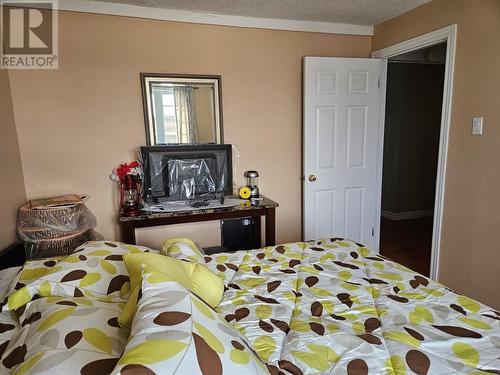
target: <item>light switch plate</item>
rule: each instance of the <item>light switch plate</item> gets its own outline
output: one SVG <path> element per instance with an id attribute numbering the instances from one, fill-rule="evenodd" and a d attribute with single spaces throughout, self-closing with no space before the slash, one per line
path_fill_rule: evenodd
<path id="1" fill-rule="evenodd" d="M 472 134 L 475 135 L 482 135 L 483 131 L 483 117 L 474 117 L 472 121 Z"/>

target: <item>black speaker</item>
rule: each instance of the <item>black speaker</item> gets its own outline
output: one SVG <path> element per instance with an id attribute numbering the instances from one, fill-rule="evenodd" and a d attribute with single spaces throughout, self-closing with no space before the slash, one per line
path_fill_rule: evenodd
<path id="1" fill-rule="evenodd" d="M 248 217 L 249 218 L 244 218 L 221 220 L 221 234 L 222 244 L 226 249 L 230 251 L 255 249 L 260 247 L 260 227 L 254 218 Z"/>

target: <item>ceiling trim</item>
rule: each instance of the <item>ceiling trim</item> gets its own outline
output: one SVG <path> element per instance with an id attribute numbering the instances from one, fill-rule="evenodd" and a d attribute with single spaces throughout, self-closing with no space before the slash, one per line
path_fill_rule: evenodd
<path id="1" fill-rule="evenodd" d="M 217 25 L 252 28 L 323 33 L 345 34 L 371 36 L 373 35 L 373 26 L 357 25 L 338 23 L 292 20 L 250 17 L 229 15 L 224 15 L 200 12 L 138 6 L 134 5 L 87 0 L 58 0 L 58 6 L 59 10 L 111 15 L 150 19 L 192 23 Z"/>

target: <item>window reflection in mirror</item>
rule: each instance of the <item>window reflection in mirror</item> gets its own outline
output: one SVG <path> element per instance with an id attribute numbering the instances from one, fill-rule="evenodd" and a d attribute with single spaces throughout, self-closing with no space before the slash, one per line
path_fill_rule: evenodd
<path id="1" fill-rule="evenodd" d="M 220 77 L 199 77 L 152 75 L 141 74 L 143 86 L 143 94 L 148 145 L 161 144 L 193 144 L 222 143 L 222 133 L 220 107 Z"/>

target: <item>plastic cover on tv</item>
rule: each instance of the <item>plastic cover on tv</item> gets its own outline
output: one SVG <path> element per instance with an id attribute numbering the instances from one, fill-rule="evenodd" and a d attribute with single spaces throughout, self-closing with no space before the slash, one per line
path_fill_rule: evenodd
<path id="1" fill-rule="evenodd" d="M 153 146 L 141 148 L 140 156 L 144 172 L 144 200 L 148 203 L 166 201 L 187 201 L 205 198 L 213 199 L 222 195 L 227 195 L 228 187 L 232 190 L 231 165 L 231 153 L 227 152 L 227 148 L 221 148 L 211 145 L 211 147 L 193 146 L 191 152 L 188 146 Z"/>

